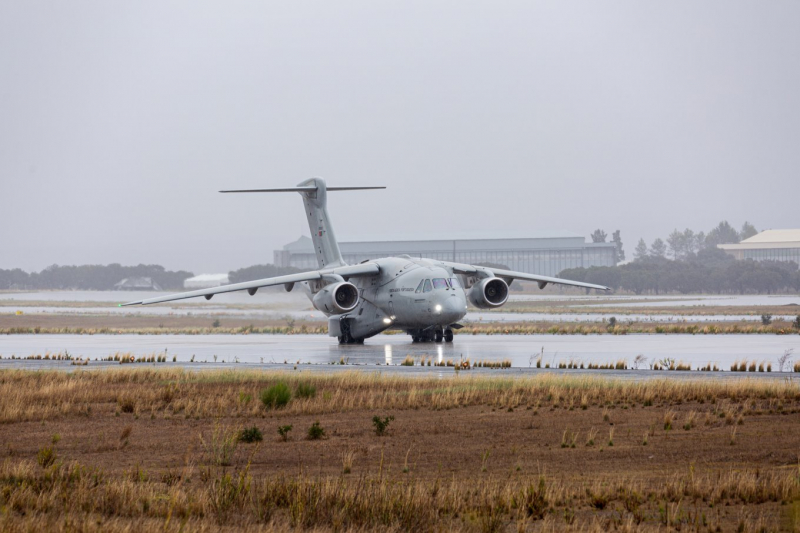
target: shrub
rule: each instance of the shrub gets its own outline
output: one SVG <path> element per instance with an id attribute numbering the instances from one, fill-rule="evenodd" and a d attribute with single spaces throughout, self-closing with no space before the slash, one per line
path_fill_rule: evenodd
<path id="1" fill-rule="evenodd" d="M 800 315 L 797 315 L 796 319 L 792 322 L 792 327 L 795 329 L 800 330 Z"/>
<path id="2" fill-rule="evenodd" d="M 37 462 L 42 468 L 46 468 L 52 465 L 56 461 L 57 455 L 54 446 L 48 446 L 40 449 L 37 454 Z"/>
<path id="3" fill-rule="evenodd" d="M 238 432 L 232 431 L 217 424 L 214 427 L 210 436 L 210 440 L 206 442 L 201 433 L 200 437 L 201 443 L 212 462 L 218 466 L 225 466 L 230 465 L 238 443 Z"/>
<path id="4" fill-rule="evenodd" d="M 43 448 L 39 449 L 39 453 L 36 454 L 36 461 L 42 468 L 46 468 L 56 462 L 56 450 L 55 446 L 46 446 Z"/>
<path id="5" fill-rule="evenodd" d="M 762 324 L 766 326 L 771 324 L 773 316 L 770 314 L 762 314 L 761 317 Z"/>
<path id="6" fill-rule="evenodd" d="M 309 440 L 317 440 L 321 439 L 325 437 L 325 431 L 320 425 L 319 421 L 315 421 L 312 425 L 308 430 L 307 435 Z"/>
<path id="7" fill-rule="evenodd" d="M 238 441 L 248 443 L 259 442 L 263 440 L 262 432 L 255 426 L 249 428 L 245 428 L 240 431 L 238 435 Z"/>
<path id="8" fill-rule="evenodd" d="M 372 422 L 375 427 L 375 431 L 376 435 L 380 436 L 384 435 L 391 421 L 393 421 L 395 417 L 391 416 L 382 418 L 376 415 L 372 418 Z"/>
<path id="9" fill-rule="evenodd" d="M 309 384 L 301 383 L 296 387 L 295 395 L 299 398 L 314 398 L 316 395 L 316 387 Z"/>
<path id="10" fill-rule="evenodd" d="M 121 412 L 126 413 L 133 413 L 135 410 L 136 403 L 134 398 L 130 396 L 126 396 L 118 398 L 118 403 Z"/>
<path id="11" fill-rule="evenodd" d="M 668 411 L 666 412 L 665 412 L 663 420 L 664 424 L 664 431 L 668 431 L 672 429 L 672 424 L 674 420 L 676 414 L 672 411 Z"/>
<path id="12" fill-rule="evenodd" d="M 292 430 L 293 426 L 291 425 L 284 425 L 278 427 L 278 432 L 281 437 L 282 441 L 288 441 L 289 432 Z"/>
<path id="13" fill-rule="evenodd" d="M 279 382 L 274 385 L 261 391 L 260 398 L 265 407 L 270 408 L 278 408 L 286 406 L 291 399 L 291 391 L 287 385 L 283 382 Z"/>
<path id="14" fill-rule="evenodd" d="M 543 475 L 539 479 L 538 487 L 531 484 L 523 491 L 521 499 L 522 505 L 528 516 L 536 520 L 543 518 L 548 508 L 548 503 L 546 497 L 546 483 Z"/>

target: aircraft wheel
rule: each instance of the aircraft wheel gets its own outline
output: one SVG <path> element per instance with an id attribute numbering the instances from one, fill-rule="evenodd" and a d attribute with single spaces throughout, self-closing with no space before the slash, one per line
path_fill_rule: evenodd
<path id="1" fill-rule="evenodd" d="M 449 343 L 453 342 L 454 335 L 452 329 L 448 328 L 444 331 L 444 338 L 445 342 Z"/>
<path id="2" fill-rule="evenodd" d="M 435 342 L 437 343 L 441 343 L 443 339 L 444 335 L 442 331 L 443 330 L 438 329 L 440 330 L 436 330 L 435 335 Z"/>

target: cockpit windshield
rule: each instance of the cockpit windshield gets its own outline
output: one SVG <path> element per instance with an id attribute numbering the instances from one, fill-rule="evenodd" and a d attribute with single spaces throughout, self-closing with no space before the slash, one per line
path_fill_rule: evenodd
<path id="1" fill-rule="evenodd" d="M 433 281 L 433 287 L 436 289 L 444 289 L 448 288 L 447 281 L 443 278 L 435 278 L 431 281 Z"/>
<path id="2" fill-rule="evenodd" d="M 450 286 L 454 289 L 459 288 L 461 287 L 458 279 L 456 278 L 450 278 L 449 280 Z"/>

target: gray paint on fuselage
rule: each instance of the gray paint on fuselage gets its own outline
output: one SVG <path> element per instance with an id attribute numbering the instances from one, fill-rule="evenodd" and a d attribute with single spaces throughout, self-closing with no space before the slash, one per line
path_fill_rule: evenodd
<path id="1" fill-rule="evenodd" d="M 406 257 L 391 257 L 370 261 L 380 266 L 380 274 L 351 280 L 360 291 L 360 301 L 355 310 L 342 315 L 327 315 L 331 317 L 350 319 L 351 335 L 361 338 L 370 337 L 387 329 L 409 330 L 440 326 L 445 327 L 457 322 L 465 316 L 467 309 L 466 295 L 463 288 L 441 288 L 417 293 L 416 288 L 424 279 L 445 278 L 461 278 L 436 261 Z M 306 290 L 307 296 L 314 297 L 310 290 Z M 386 318 L 391 319 L 389 323 L 384 322 Z M 463 287 L 463 279 L 458 280 Z"/>

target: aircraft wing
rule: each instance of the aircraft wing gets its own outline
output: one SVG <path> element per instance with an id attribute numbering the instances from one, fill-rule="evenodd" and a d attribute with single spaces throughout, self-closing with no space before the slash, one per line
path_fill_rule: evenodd
<path id="1" fill-rule="evenodd" d="M 509 283 L 515 279 L 538 282 L 540 289 L 544 288 L 548 284 L 556 284 L 580 287 L 607 291 L 611 289 L 605 286 L 553 277 L 545 276 L 494 268 L 476 266 L 467 264 L 455 263 L 442 261 L 442 263 L 453 269 L 456 273 L 468 275 L 473 275 L 482 271 L 492 273 L 496 276 L 504 279 Z"/>
<path id="2" fill-rule="evenodd" d="M 209 299 L 216 294 L 245 290 L 254 291 L 261 287 L 265 287 L 286 284 L 291 284 L 306 281 L 318 280 L 330 275 L 339 276 L 346 279 L 352 277 L 375 275 L 381 271 L 376 263 L 364 263 L 356 265 L 338 267 L 327 269 L 287 275 L 216 287 L 157 297 L 120 304 L 120 306 L 145 305 L 178 300 L 203 296 Z"/>

